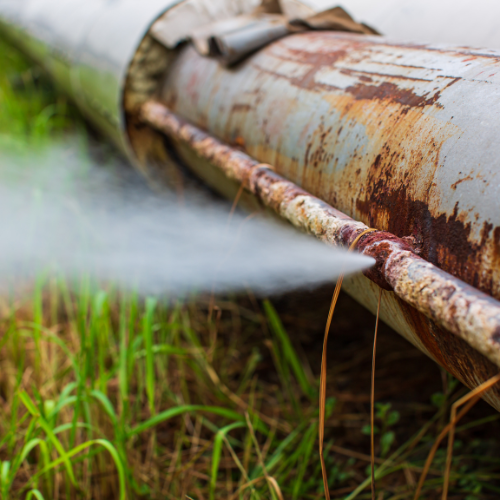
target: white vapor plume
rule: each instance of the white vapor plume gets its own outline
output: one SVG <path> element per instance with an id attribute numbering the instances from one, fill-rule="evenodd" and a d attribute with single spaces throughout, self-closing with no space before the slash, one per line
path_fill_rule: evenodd
<path id="1" fill-rule="evenodd" d="M 251 217 L 236 212 L 229 222 L 230 205 L 192 190 L 185 193 L 181 203 L 175 194 L 153 194 L 129 168 L 116 161 L 96 161 L 81 153 L 81 149 L 72 144 L 56 147 L 33 156 L 0 155 L 0 287 L 19 279 L 30 279 L 47 270 L 61 273 L 70 281 L 86 274 L 99 283 L 112 283 L 122 288 L 136 290 L 142 294 L 166 293 L 173 295 L 207 291 L 234 291 L 249 288 L 258 294 L 267 294 L 316 285 L 336 279 L 342 271 L 349 273 L 360 271 L 374 264 L 371 258 L 334 249 L 286 225 L 258 216 Z"/>

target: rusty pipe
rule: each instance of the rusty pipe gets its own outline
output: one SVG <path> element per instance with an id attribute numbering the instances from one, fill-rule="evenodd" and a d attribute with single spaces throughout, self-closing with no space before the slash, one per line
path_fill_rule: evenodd
<path id="1" fill-rule="evenodd" d="M 358 251 L 377 260 L 375 267 L 364 273 L 379 286 L 394 293 L 403 300 L 445 328 L 463 339 L 500 367 L 500 302 L 470 286 L 416 255 L 408 242 L 388 232 L 377 231 L 362 236 L 357 244 Z M 243 152 L 231 147 L 177 116 L 161 103 L 150 100 L 142 106 L 140 116 L 144 122 L 175 140 L 180 141 L 196 152 L 199 156 L 223 171 L 227 177 L 240 183 L 265 205 L 296 226 L 333 245 L 350 247 L 359 234 L 369 229 L 366 225 L 356 221 L 274 172 L 272 166 L 260 163 Z"/>
<path id="2" fill-rule="evenodd" d="M 293 35 L 268 46 L 231 71 L 221 67 L 215 62 L 199 56 L 189 46 L 181 51 L 166 77 L 160 99 L 176 114 L 228 144 L 237 145 L 259 162 L 272 164 L 276 172 L 350 217 L 412 243 L 417 254 L 437 268 L 500 301 L 500 210 L 498 157 L 500 69 L 500 52 L 493 50 L 481 50 L 406 43 L 379 37 L 324 32 Z M 471 388 L 498 372 L 498 365 L 482 354 L 494 348 L 496 330 L 491 329 L 478 349 L 410 305 L 395 293 L 384 293 L 380 318 Z M 376 310 L 379 287 L 362 275 L 344 281 L 344 290 L 372 311 Z M 177 147 L 179 154 L 200 177 L 222 192 L 222 179 L 212 177 L 208 162 Z M 485 397 L 500 410 L 500 389 Z M 467 313 L 468 329 L 478 328 L 471 308 Z M 446 322 L 465 321 L 450 308 Z M 450 292 L 450 305 L 468 306 Z M 483 335 L 475 332 L 476 341 Z"/>

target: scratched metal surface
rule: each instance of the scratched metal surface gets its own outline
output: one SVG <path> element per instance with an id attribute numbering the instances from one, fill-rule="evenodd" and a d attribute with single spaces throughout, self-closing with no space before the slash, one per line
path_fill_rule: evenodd
<path id="1" fill-rule="evenodd" d="M 163 100 L 172 110 L 227 142 L 239 146 L 259 161 L 273 165 L 277 172 L 357 220 L 402 237 L 409 237 L 420 247 L 422 256 L 451 274 L 496 297 L 500 298 L 500 175 L 497 140 L 500 130 L 500 53 L 491 50 L 477 51 L 394 43 L 384 39 L 332 33 L 309 33 L 290 37 L 274 43 L 235 69 L 227 70 L 210 60 L 199 57 L 192 49 L 186 48 L 170 71 L 163 90 Z M 384 293 L 382 318 L 471 388 L 497 372 L 498 368 L 456 336 L 444 330 L 393 295 Z M 345 285 L 349 293 L 373 310 L 378 289 L 364 278 L 354 278 Z M 499 410 L 500 396 L 498 392 L 487 399 Z"/>

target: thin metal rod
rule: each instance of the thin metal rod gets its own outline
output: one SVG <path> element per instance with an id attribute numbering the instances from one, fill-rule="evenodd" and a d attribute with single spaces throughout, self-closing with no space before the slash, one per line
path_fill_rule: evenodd
<path id="1" fill-rule="evenodd" d="M 407 242 L 388 232 L 377 231 L 363 236 L 357 244 L 357 250 L 376 259 L 376 265 L 364 274 L 382 288 L 394 291 L 397 296 L 446 329 L 460 337 L 498 366 L 500 366 L 500 302 L 438 268 L 415 254 Z M 222 142 L 174 114 L 164 104 L 150 100 L 141 107 L 141 117 L 142 121 L 173 139 L 187 146 L 199 156 L 218 168 L 229 178 L 241 183 L 265 205 L 296 226 L 331 244 L 348 248 L 356 238 L 368 228 L 365 224 L 356 221 L 274 172 L 272 166 L 260 163 L 243 152 Z"/>

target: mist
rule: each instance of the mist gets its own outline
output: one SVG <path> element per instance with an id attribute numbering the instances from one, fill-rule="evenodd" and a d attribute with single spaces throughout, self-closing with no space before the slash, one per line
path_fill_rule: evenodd
<path id="1" fill-rule="evenodd" d="M 265 295 L 332 282 L 342 273 L 358 272 L 372 265 L 373 259 L 332 248 L 284 224 L 258 214 L 249 215 L 238 211 L 230 217 L 231 204 L 221 201 L 202 189 L 186 188 L 180 197 L 174 192 L 155 193 L 128 165 L 114 157 L 103 161 L 103 154 L 89 154 L 74 141 L 31 154 L 0 154 L 0 288 L 31 280 L 43 273 L 61 275 L 71 283 L 85 275 L 98 284 L 109 284 L 143 294 L 167 294 L 176 296 L 209 291 L 226 292 L 250 289 L 258 295 Z"/>

